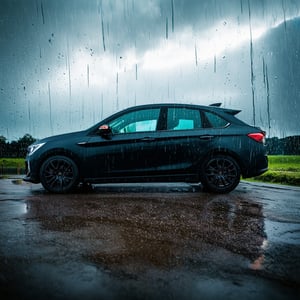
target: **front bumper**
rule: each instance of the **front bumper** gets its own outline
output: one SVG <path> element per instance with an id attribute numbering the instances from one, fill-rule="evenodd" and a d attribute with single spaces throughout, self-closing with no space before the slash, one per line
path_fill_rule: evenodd
<path id="1" fill-rule="evenodd" d="M 23 180 L 27 182 L 38 183 L 40 182 L 39 176 L 38 175 L 33 173 L 31 170 L 30 161 L 27 161 L 26 159 L 25 164 L 25 174 L 26 174 L 24 178 L 23 176 Z"/>

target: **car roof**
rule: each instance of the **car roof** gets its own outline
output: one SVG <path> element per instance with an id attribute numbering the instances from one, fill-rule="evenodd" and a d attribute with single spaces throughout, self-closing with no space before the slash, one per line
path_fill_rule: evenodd
<path id="1" fill-rule="evenodd" d="M 172 107 L 191 108 L 197 109 L 201 109 L 218 112 L 223 112 L 231 115 L 235 115 L 242 111 L 241 110 L 224 108 L 219 107 L 220 103 L 216 103 L 218 104 L 216 107 L 216 104 L 208 105 L 187 104 L 185 103 L 155 103 L 153 104 L 146 104 L 129 107 L 129 108 L 124 110 L 131 110 L 147 108 L 151 108 Z"/>

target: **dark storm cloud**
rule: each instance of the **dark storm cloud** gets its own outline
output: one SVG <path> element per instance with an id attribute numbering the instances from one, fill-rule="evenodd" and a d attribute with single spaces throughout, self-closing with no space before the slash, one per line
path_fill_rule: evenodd
<path id="1" fill-rule="evenodd" d="M 186 26 L 191 26 L 198 31 L 206 30 L 220 20 L 225 22 L 229 19 L 234 19 L 241 24 L 248 22 L 248 12 L 249 6 L 247 0 L 232 0 L 228 1 L 218 0 L 214 1 L 208 0 L 159 0 L 147 1 L 125 0 L 121 1 L 101 0 L 67 0 L 63 1 L 55 0 L 50 1 L 44 0 L 1 0 L 1 41 L 4 46 L 3 52 L 15 50 L 26 47 L 29 41 L 43 46 L 47 41 L 58 44 L 58 40 L 63 41 L 68 38 L 71 43 L 81 43 L 81 37 L 89 38 L 90 43 L 93 39 L 100 50 L 104 50 L 104 44 L 107 51 L 119 51 L 134 46 L 140 52 L 154 45 L 156 41 L 166 36 L 166 22 L 168 25 L 169 37 L 179 32 Z M 249 1 L 253 20 L 267 20 L 271 17 L 277 18 L 284 13 L 288 16 L 292 12 L 300 9 L 293 1 L 256 1 Z"/>
<path id="2" fill-rule="evenodd" d="M 54 40 L 51 36 L 53 32 L 57 35 L 63 32 L 63 38 L 68 38 L 76 43 L 76 36 L 80 42 L 81 35 L 88 36 L 98 42 L 103 42 L 102 33 L 104 33 L 104 40 L 108 51 L 130 47 L 134 44 L 140 51 L 154 44 L 156 40 L 166 37 L 166 21 L 168 25 L 169 37 L 176 33 L 186 26 L 191 26 L 200 31 L 208 28 L 220 20 L 235 19 L 239 22 L 248 23 L 248 12 L 249 6 L 247 0 L 232 0 L 228 1 L 218 0 L 158 0 L 148 1 L 126 0 L 121 1 L 101 0 L 67 0 L 63 1 L 55 0 L 50 1 L 44 0 L 1 0 L 1 19 L 2 39 L 7 40 L 17 40 L 19 36 L 25 38 L 30 34 L 33 41 L 42 42 Z M 288 16 L 292 12 L 300 8 L 292 1 L 270 1 L 249 1 L 253 19 L 267 19 L 271 16 L 277 18 L 284 13 Z"/>
<path id="3" fill-rule="evenodd" d="M 299 123 L 290 120 L 300 120 L 300 62 L 299 58 L 300 48 L 300 41 L 299 37 L 300 29 L 300 18 L 296 18 L 292 21 L 288 21 L 271 30 L 265 35 L 264 40 L 258 41 L 256 47 L 261 62 L 263 61 L 266 66 L 263 71 L 263 65 L 261 65 L 261 72 L 257 72 L 257 80 L 261 83 L 261 88 L 265 90 L 265 95 L 269 93 L 270 103 L 271 125 L 273 127 L 276 123 L 280 124 L 280 134 L 285 135 L 289 132 L 294 132 L 294 134 L 299 134 Z M 264 101 L 266 105 L 266 96 Z M 265 129 L 267 125 L 265 121 Z"/>
<path id="4" fill-rule="evenodd" d="M 115 0 L 0 0 L 0 62 L 1 66 L 0 81 L 0 135 L 19 136 L 28 132 L 39 137 L 50 134 L 50 122 L 49 111 L 51 102 L 53 129 L 54 133 L 84 128 L 116 109 L 149 100 L 201 102 L 206 104 L 217 99 L 228 105 L 240 106 L 245 110 L 245 117 L 251 114 L 249 55 L 249 22 L 251 21 L 254 39 L 256 32 L 263 32 L 285 21 L 299 15 L 300 3 L 292 0 L 200 0 Z M 276 42 L 283 36 L 289 36 L 298 41 L 297 30 L 292 33 L 282 32 L 270 39 L 262 39 L 258 45 L 254 40 L 254 58 L 256 75 L 256 98 L 265 97 L 265 90 L 260 85 L 262 58 L 264 51 L 277 53 L 270 59 L 265 55 L 271 74 L 279 71 L 271 66 L 280 66 L 288 53 L 278 53 Z M 293 66 L 292 59 L 296 59 L 294 53 L 289 60 L 289 64 L 284 64 L 286 76 L 294 76 L 294 83 L 298 78 L 297 71 Z M 276 85 L 281 87 L 276 95 L 283 93 L 285 86 L 282 81 Z M 286 38 L 284 42 L 285 48 L 296 43 Z M 298 95 L 298 91 L 295 87 L 289 96 Z M 231 38 L 238 33 L 236 39 Z M 286 28 L 286 22 L 282 28 Z"/>

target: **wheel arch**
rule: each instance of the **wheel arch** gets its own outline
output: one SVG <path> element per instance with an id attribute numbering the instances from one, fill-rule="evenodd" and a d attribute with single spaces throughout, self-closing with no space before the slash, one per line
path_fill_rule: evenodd
<path id="1" fill-rule="evenodd" d="M 243 162 L 240 156 L 235 152 L 229 149 L 223 148 L 216 148 L 209 151 L 204 155 L 204 159 L 201 161 L 200 168 L 204 164 L 206 160 L 216 155 L 226 155 L 231 157 L 236 161 L 240 168 L 242 176 L 243 176 L 245 171 L 245 167 Z"/>
<path id="2" fill-rule="evenodd" d="M 78 169 L 79 174 L 79 178 L 81 178 L 81 168 L 80 159 L 78 155 L 72 151 L 62 148 L 55 148 L 43 153 L 43 154 L 39 159 L 37 168 L 38 170 L 38 176 L 40 181 L 40 174 L 39 174 L 41 167 L 45 161 L 49 158 L 53 156 L 57 156 L 58 155 L 68 157 L 68 158 L 73 160 L 76 165 Z"/>
<path id="3" fill-rule="evenodd" d="M 204 189 L 210 192 L 217 193 L 226 193 L 230 192 L 236 188 L 240 181 L 240 178 L 242 174 L 242 170 L 238 156 L 233 152 L 226 149 L 218 149 L 214 151 L 209 151 L 203 160 L 200 169 L 200 173 L 199 178 Z M 220 160 L 222 162 L 219 164 Z"/>

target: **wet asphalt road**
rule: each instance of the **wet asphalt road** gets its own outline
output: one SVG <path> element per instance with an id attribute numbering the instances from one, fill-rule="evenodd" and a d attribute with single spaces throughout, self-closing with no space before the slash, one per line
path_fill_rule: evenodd
<path id="1" fill-rule="evenodd" d="M 203 192 L 201 188 L 184 184 L 98 185 L 91 190 L 79 189 L 75 194 L 61 195 L 52 195 L 44 191 L 40 185 L 33 185 L 16 178 L 0 179 L 0 299 L 257 299 L 300 299 L 300 188 L 260 185 L 242 182 L 235 191 L 227 195 L 214 195 Z"/>

